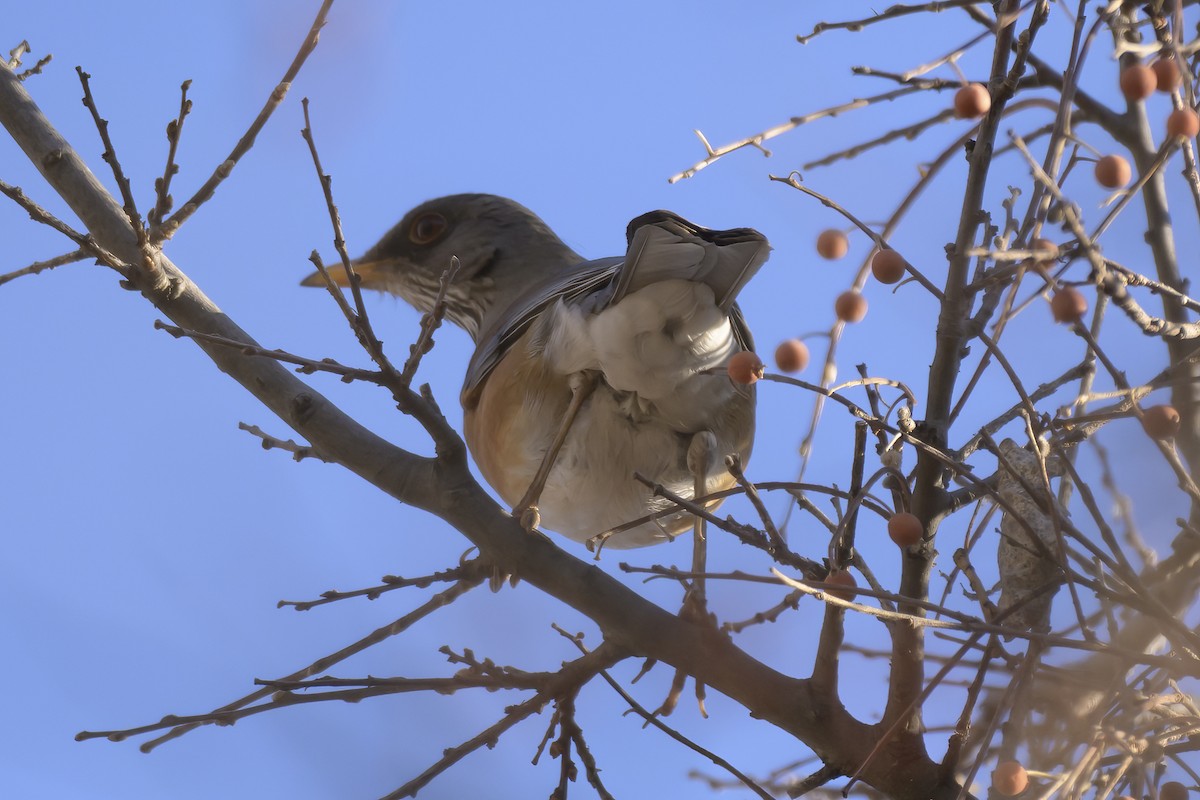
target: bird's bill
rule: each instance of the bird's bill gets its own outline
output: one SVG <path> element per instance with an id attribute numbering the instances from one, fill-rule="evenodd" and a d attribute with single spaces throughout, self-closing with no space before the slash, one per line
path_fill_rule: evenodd
<path id="1" fill-rule="evenodd" d="M 360 285 L 364 288 L 369 288 L 383 284 L 384 273 L 387 268 L 387 263 L 382 261 L 372 261 L 370 262 L 353 262 L 353 270 L 361 278 Z M 349 276 L 345 268 L 340 262 L 326 268 L 329 277 L 336 286 L 348 288 L 350 284 Z M 301 286 L 312 287 L 322 287 L 326 285 L 325 280 L 318 270 L 306 276 L 300 283 Z"/>

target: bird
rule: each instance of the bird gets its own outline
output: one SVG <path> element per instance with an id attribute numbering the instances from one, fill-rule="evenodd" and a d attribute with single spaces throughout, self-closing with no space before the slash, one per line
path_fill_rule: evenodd
<path id="1" fill-rule="evenodd" d="M 708 230 L 662 209 L 643 214 L 628 223 L 625 255 L 587 261 L 572 250 L 534 213 L 511 199 L 489 194 L 457 194 L 429 200 L 413 208 L 353 265 L 362 287 L 398 296 L 421 312 L 430 313 L 453 256 L 460 265 L 445 290 L 444 315 L 468 333 L 475 345 L 461 389 L 465 441 L 482 476 L 529 528 L 547 529 L 583 543 L 603 538 L 605 547 L 632 549 L 673 539 L 694 526 L 694 518 L 645 484 L 650 482 L 691 500 L 735 485 L 724 459 L 734 456 L 747 463 L 754 440 L 755 386 L 733 382 L 724 368 L 734 353 L 753 349 L 752 336 L 735 299 L 765 261 L 771 249 L 765 237 L 754 229 Z M 351 284 L 344 268 L 334 266 L 327 274 L 339 287 Z M 327 286 L 319 271 L 301 280 L 304 286 Z M 660 517 L 628 525 L 655 513 Z"/>

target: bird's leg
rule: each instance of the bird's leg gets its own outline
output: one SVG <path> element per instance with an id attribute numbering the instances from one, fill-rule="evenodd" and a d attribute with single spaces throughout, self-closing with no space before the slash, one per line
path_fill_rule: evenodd
<path id="1" fill-rule="evenodd" d="M 706 569 L 706 545 L 705 520 L 699 516 L 694 516 L 694 540 L 691 584 L 686 593 L 680 613 L 681 618 L 708 626 L 715 632 L 715 622 L 707 610 L 704 573 Z M 712 470 L 717 441 L 713 433 L 706 430 L 694 434 L 689 445 L 687 456 L 687 464 L 694 480 L 693 500 L 697 502 L 707 493 L 707 479 Z M 654 714 L 665 716 L 670 715 L 676 707 L 686 682 L 687 673 L 677 669 L 667 696 Z M 697 679 L 695 689 L 695 694 L 701 716 L 708 718 L 705 703 L 705 685 Z"/>
<path id="2" fill-rule="evenodd" d="M 706 569 L 707 548 L 705 520 L 698 515 L 694 519 L 693 554 L 692 570 L 693 576 L 691 586 L 685 597 L 683 613 L 686 615 L 695 614 L 697 619 L 707 618 L 707 606 L 705 580 L 703 574 Z M 694 489 L 693 500 L 698 502 L 707 492 L 707 482 L 717 444 L 716 437 L 712 432 L 705 430 L 694 434 L 688 448 L 687 463 L 694 480 Z"/>
<path id="3" fill-rule="evenodd" d="M 572 393 L 571 400 L 553 440 L 545 454 L 529 487 L 513 511 L 513 516 L 518 517 L 526 530 L 532 531 L 541 523 L 537 505 L 553 465 L 571 427 L 583 404 L 595 389 L 598 377 L 592 372 L 575 372 L 568 377 L 568 384 Z"/>

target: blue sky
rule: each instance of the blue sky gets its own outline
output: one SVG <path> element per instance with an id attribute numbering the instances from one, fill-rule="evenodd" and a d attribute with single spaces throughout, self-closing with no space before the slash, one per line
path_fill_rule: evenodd
<path id="1" fill-rule="evenodd" d="M 516 696 L 410 697 L 264 714 L 229 728 L 205 728 L 146 756 L 133 743 L 73 742 L 77 730 L 125 727 L 212 708 L 250 691 L 251 678 L 284 675 L 404 614 L 421 601 L 416 590 L 299 613 L 274 608 L 277 601 L 373 584 L 383 574 L 419 575 L 455 563 L 467 542 L 439 521 L 398 504 L 339 469 L 264 451 L 236 425 L 244 420 L 285 438 L 291 434 L 191 346 L 152 329 L 157 313 L 100 267 L 80 263 L 0 287 L 0 347 L 7 375 L 0 398 L 1 584 L 9 599 L 0 615 L 9 693 L 0 747 L 0 795 L 31 798 L 370 798 L 383 795 L 492 722 Z M 768 143 L 772 158 L 745 150 L 674 186 L 665 179 L 703 156 L 694 127 L 718 145 L 814 110 L 892 87 L 849 74 L 855 63 L 899 71 L 941 55 L 978 31 L 957 12 L 857 34 L 833 32 L 804 47 L 794 41 L 828 13 L 869 15 L 867 3 L 422 3 L 357 0 L 336 5 L 318 48 L 254 149 L 166 252 L 262 345 L 361 365 L 365 360 L 329 297 L 298 286 L 312 249 L 333 254 L 325 206 L 303 140 L 300 98 L 310 97 L 315 132 L 354 253 L 363 251 L 410 207 L 429 197 L 467 190 L 508 194 L 542 215 L 574 249 L 591 258 L 621 253 L 626 221 L 652 208 L 669 208 L 708 227 L 756 226 L 775 244 L 772 258 L 741 297 L 762 353 L 784 338 L 829 330 L 832 304 L 870 250 L 860 234 L 843 262 L 823 262 L 812 249 L 820 229 L 846 225 L 833 211 L 766 177 L 937 112 L 950 95 L 919 97 L 816 123 Z M 164 125 L 177 113 L 179 83 L 189 78 L 195 107 L 185 126 L 174 193 L 180 203 L 227 154 L 287 66 L 319 3 L 215 0 L 201 4 L 43 0 L 6 10 L 7 49 L 23 38 L 55 60 L 27 88 L 97 173 L 111 185 L 73 67 L 85 68 L 144 212 L 165 157 Z M 333 670 L 337 675 L 444 675 L 451 671 L 436 649 L 444 644 L 527 669 L 550 668 L 573 654 L 548 624 L 596 633 L 587 621 L 523 586 L 494 596 L 480 589 L 445 614 Z M 598 684 L 581 698 L 581 723 L 614 794 L 627 797 L 706 792 L 685 773 L 713 768 L 622 714 L 619 698 Z M 937 306 L 916 284 L 891 290 L 869 284 L 870 315 L 838 345 L 838 372 L 852 377 L 857 363 L 908 383 L 923 398 Z M 804 174 L 807 182 L 873 224 L 885 218 L 930 159 L 970 125 L 956 120 L 886 151 Z M 557 764 L 527 764 L 549 718 L 543 714 L 439 778 L 422 796 L 541 797 L 556 785 Z M 717 696 L 704 722 L 686 700 L 675 716 L 681 728 L 746 771 L 760 774 L 801 755 L 800 749 Z M 955 157 L 892 242 L 938 283 L 957 222 L 964 161 Z M 1160 544 L 1179 508 L 1163 500 L 1174 480 L 1133 423 L 1114 426 L 1108 441 L 1146 532 Z M 813 397 L 778 385 L 764 385 L 752 479 L 793 477 Z M 1078 339 L 1050 323 L 1039 299 L 1006 343 L 1035 386 L 1080 356 Z M 383 436 L 421 453 L 429 440 L 378 391 L 317 376 L 311 382 Z M 748 648 L 780 669 L 806 674 L 820 613 L 813 603 L 782 624 L 743 635 Z M 0 273 L 72 249 L 11 205 L 0 207 Z M 818 433 L 810 480 L 848 485 L 853 420 L 831 409 Z M 452 420 L 470 341 L 447 329 L 421 371 Z M 395 357 L 416 336 L 418 316 L 397 300 L 371 298 L 373 321 Z M 1165 366 L 1162 355 L 1115 319 L 1109 342 L 1139 380 Z M 0 176 L 59 213 L 63 209 L 10 142 L 0 142 Z M 777 591 L 718 586 L 713 601 L 724 619 L 744 618 L 774 601 Z M 964 433 L 1015 402 L 1012 386 L 989 375 L 961 424 Z M 877 519 L 859 541 L 879 575 L 894 577 L 897 555 Z M 848 702 L 868 718 L 882 691 L 875 672 L 848 658 L 847 669 L 862 682 Z M 603 564 L 685 563 L 690 553 L 680 544 L 606 558 Z M 724 540 L 714 545 L 714 565 L 764 571 L 766 565 Z M 1107 251 L 1137 261 L 1140 230 L 1132 223 L 1110 233 Z M 1028 184 L 1027 171 L 1011 157 L 989 187 L 996 214 L 1007 183 Z M 817 558 L 825 552 L 820 528 L 799 523 L 789 533 L 799 549 Z M 1112 99 L 1112 63 L 1099 46 L 1089 62 L 1098 93 Z M 661 667 L 637 688 L 642 703 L 656 705 L 670 676 Z M 1082 178 L 1071 185 L 1086 213 L 1098 217 L 1102 191 Z M 983 77 L 990 56 L 980 51 L 962 59 L 968 76 Z M 644 590 L 667 608 L 679 602 L 671 587 L 650 584 Z M 854 619 L 850 635 L 879 642 L 879 628 Z M 1046 121 L 1031 114 L 1013 122 L 1022 131 Z M 1057 17 L 1045 35 L 1062 37 L 1067 25 Z"/>

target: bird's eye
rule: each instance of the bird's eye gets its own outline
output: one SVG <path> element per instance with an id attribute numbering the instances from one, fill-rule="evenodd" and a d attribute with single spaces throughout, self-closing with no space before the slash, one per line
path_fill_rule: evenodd
<path id="1" fill-rule="evenodd" d="M 427 245 L 438 239 L 447 228 L 447 220 L 440 214 L 431 212 L 423 214 L 412 223 L 409 233 L 410 240 L 416 245 Z"/>

